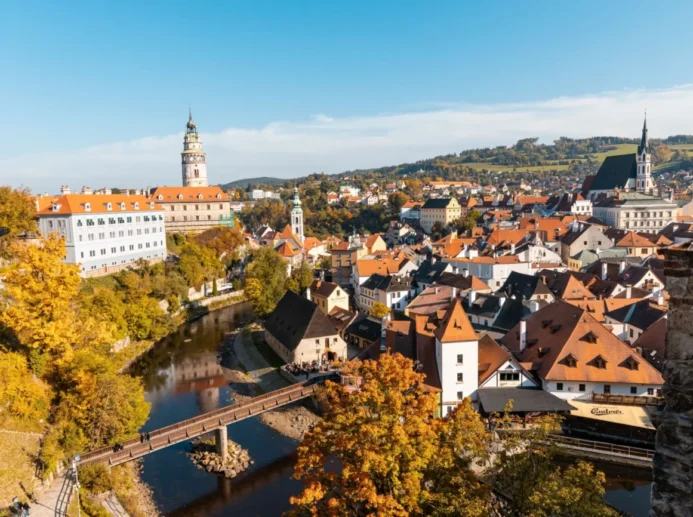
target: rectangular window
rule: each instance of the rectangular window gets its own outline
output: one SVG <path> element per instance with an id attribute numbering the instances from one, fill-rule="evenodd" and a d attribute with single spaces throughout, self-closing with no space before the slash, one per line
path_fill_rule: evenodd
<path id="1" fill-rule="evenodd" d="M 458 383 L 462 383 L 463 381 L 463 373 L 457 373 L 457 381 Z"/>
<path id="2" fill-rule="evenodd" d="M 464 392 L 460 391 L 458 392 L 457 393 L 457 399 L 461 401 L 464 398 L 463 393 Z"/>
<path id="3" fill-rule="evenodd" d="M 457 354 L 457 364 L 463 364 L 463 354 Z"/>
<path id="4" fill-rule="evenodd" d="M 652 388 L 647 388 L 648 397 L 649 396 L 653 396 L 654 394 L 654 389 Z"/>
<path id="5" fill-rule="evenodd" d="M 611 386 L 606 384 L 604 386 L 604 394 L 610 394 L 611 392 Z"/>
<path id="6" fill-rule="evenodd" d="M 584 384 L 579 384 L 579 390 L 580 392 L 584 392 L 586 388 L 586 385 Z"/>
<path id="7" fill-rule="evenodd" d="M 500 373 L 500 380 L 503 381 L 519 381 L 519 373 L 505 372 L 507 373 Z"/>
<path id="8" fill-rule="evenodd" d="M 630 386 L 630 394 L 632 395 L 636 395 L 637 393 L 637 387 L 632 386 L 631 388 Z"/>
<path id="9" fill-rule="evenodd" d="M 557 391 L 563 391 L 563 383 L 559 382 L 558 384 L 557 382 Z"/>

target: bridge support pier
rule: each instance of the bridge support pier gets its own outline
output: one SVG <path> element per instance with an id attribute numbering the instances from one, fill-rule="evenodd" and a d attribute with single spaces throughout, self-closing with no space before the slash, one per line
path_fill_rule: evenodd
<path id="1" fill-rule="evenodd" d="M 219 456 L 225 461 L 228 455 L 228 442 L 227 429 L 226 425 L 216 429 L 215 432 L 215 441 L 216 451 Z"/>

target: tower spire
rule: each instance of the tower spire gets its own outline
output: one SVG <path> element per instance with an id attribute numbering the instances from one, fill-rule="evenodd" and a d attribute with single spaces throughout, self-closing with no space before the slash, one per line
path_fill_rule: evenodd
<path id="1" fill-rule="evenodd" d="M 640 144 L 638 148 L 638 155 L 648 151 L 648 144 L 649 146 L 648 140 L 647 117 L 646 119 L 647 114 L 647 110 L 645 110 L 645 114 L 642 132 L 641 140 Z"/>

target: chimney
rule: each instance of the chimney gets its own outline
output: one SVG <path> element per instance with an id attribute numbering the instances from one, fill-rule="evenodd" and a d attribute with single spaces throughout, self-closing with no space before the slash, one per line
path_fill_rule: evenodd
<path id="1" fill-rule="evenodd" d="M 453 265 L 452 270 L 453 274 L 457 275 L 458 274 L 458 270 L 459 270 L 457 265 Z"/>
<path id="2" fill-rule="evenodd" d="M 470 308 L 472 307 L 474 302 L 476 299 L 476 293 L 474 289 L 470 289 L 468 293 L 468 298 L 467 296 L 468 302 L 468 304 Z"/>
<path id="3" fill-rule="evenodd" d="M 319 274 L 320 281 L 323 282 L 324 282 L 325 276 L 325 271 L 323 270 L 321 270 Z"/>
<path id="4" fill-rule="evenodd" d="M 664 304 L 664 295 L 662 291 L 660 290 L 657 297 L 657 305 L 659 306 L 663 306 Z"/>
<path id="5" fill-rule="evenodd" d="M 520 352 L 521 352 L 526 348 L 527 344 L 527 335 L 526 322 L 524 319 L 520 321 L 520 337 L 519 344 Z"/>
<path id="6" fill-rule="evenodd" d="M 625 271 L 626 267 L 626 261 L 624 260 L 622 260 L 619 265 L 619 274 L 621 274 Z"/>
<path id="7" fill-rule="evenodd" d="M 469 276 L 469 271 L 466 267 L 464 270 L 463 268 L 463 277 L 466 278 Z"/>
<path id="8" fill-rule="evenodd" d="M 601 267 L 601 278 L 604 282 L 607 278 L 607 274 L 608 266 L 606 262 L 602 262 Z"/>
<path id="9" fill-rule="evenodd" d="M 310 288 L 307 288 L 306 291 L 306 296 L 307 300 L 312 301 Z"/>
<path id="10" fill-rule="evenodd" d="M 71 194 L 71 190 L 69 186 L 67 185 L 62 185 L 60 189 L 60 190 L 61 195 L 64 195 Z"/>
<path id="11" fill-rule="evenodd" d="M 511 246 L 510 251 L 511 255 L 514 255 L 515 253 L 515 244 L 513 243 L 511 243 Z"/>
<path id="12" fill-rule="evenodd" d="M 92 194 L 93 192 L 91 188 L 87 186 L 83 186 L 82 189 L 82 194 Z"/>
<path id="13" fill-rule="evenodd" d="M 457 293 L 457 289 L 454 287 L 452 287 L 451 290 L 451 302 L 455 300 Z"/>
<path id="14" fill-rule="evenodd" d="M 626 288 L 625 297 L 629 299 L 632 298 L 632 285 L 630 284 L 626 284 Z"/>
<path id="15" fill-rule="evenodd" d="M 530 312 L 533 313 L 538 311 L 539 309 L 539 302 L 535 300 L 531 300 L 530 303 Z"/>
<path id="16" fill-rule="evenodd" d="M 501 307 L 502 308 L 506 300 L 506 297 L 502 296 L 500 296 L 498 300 L 499 302 L 499 307 Z"/>

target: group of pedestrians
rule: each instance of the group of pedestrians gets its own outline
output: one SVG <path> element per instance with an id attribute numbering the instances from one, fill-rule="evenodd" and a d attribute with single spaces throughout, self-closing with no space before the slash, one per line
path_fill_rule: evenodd
<path id="1" fill-rule="evenodd" d="M 140 436 L 140 443 L 143 443 L 148 442 L 151 440 L 150 433 L 148 432 L 144 433 L 141 433 Z"/>
<path id="2" fill-rule="evenodd" d="M 14 496 L 13 501 L 13 509 L 18 516 L 23 517 L 28 517 L 30 514 L 30 505 L 26 502 L 20 502 L 18 498 Z M 32 493 L 32 502 L 35 502 L 35 500 Z"/>

